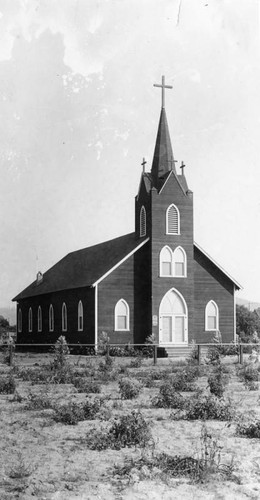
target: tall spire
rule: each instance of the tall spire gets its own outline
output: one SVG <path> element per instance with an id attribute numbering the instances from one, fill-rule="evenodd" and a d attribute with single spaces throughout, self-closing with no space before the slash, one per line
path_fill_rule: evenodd
<path id="1" fill-rule="evenodd" d="M 165 109 L 165 88 L 172 88 L 172 86 L 165 85 L 165 78 L 166 77 L 162 76 L 162 84 L 154 84 L 154 86 L 162 88 L 162 106 L 157 135 L 152 166 L 151 170 L 155 185 L 158 183 L 158 179 L 164 177 L 166 173 L 173 170 L 176 174 L 175 165 L 168 126 Z"/>

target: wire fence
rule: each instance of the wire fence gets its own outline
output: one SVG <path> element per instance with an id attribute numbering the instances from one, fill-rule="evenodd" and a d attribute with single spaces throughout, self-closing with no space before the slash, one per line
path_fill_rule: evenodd
<path id="1" fill-rule="evenodd" d="M 208 349 L 218 349 L 220 354 L 228 356 L 237 356 L 237 362 L 241 364 L 244 362 L 244 354 L 251 354 L 255 350 L 257 359 L 259 351 L 259 362 L 260 360 L 260 346 L 255 343 L 205 343 L 174 346 L 173 344 L 164 345 L 154 344 L 128 344 L 124 346 L 121 344 L 107 344 L 101 349 L 94 344 L 67 343 L 71 355 L 87 356 L 128 357 L 140 356 L 153 359 L 153 363 L 157 364 L 158 357 L 168 357 L 167 350 L 171 353 L 169 357 L 180 358 L 187 358 L 192 357 L 199 365 L 206 356 Z M 17 354 L 26 352 L 38 354 L 43 353 L 54 353 L 56 344 L 54 343 L 25 343 L 21 344 L 12 341 L 5 344 L 0 345 L 0 352 L 3 352 L 6 361 L 9 366 L 13 366 Z"/>

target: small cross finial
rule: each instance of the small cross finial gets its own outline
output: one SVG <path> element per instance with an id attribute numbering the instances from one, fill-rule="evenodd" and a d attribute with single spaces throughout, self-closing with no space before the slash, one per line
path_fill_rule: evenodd
<path id="1" fill-rule="evenodd" d="M 184 169 L 186 165 L 185 165 L 183 161 L 182 162 L 180 168 L 182 171 L 182 175 L 184 175 Z"/>
<path id="2" fill-rule="evenodd" d="M 162 108 L 165 108 L 165 91 L 166 87 L 167 89 L 171 89 L 174 87 L 167 85 L 165 85 L 165 76 L 162 76 L 162 84 L 154 84 L 155 88 L 156 87 L 162 88 Z"/>
<path id="3" fill-rule="evenodd" d="M 141 164 L 143 168 L 143 174 L 145 171 L 145 166 L 147 162 L 145 159 L 146 158 L 143 158 L 143 162 Z"/>

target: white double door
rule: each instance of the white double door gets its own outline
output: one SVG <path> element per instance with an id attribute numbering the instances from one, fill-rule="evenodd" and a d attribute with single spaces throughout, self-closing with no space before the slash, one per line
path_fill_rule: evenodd
<path id="1" fill-rule="evenodd" d="M 180 344 L 187 343 L 188 339 L 187 322 L 188 319 L 187 314 L 187 308 L 186 303 L 183 297 L 175 290 L 170 290 L 163 298 L 160 305 L 159 316 L 159 338 L 160 344 Z"/>

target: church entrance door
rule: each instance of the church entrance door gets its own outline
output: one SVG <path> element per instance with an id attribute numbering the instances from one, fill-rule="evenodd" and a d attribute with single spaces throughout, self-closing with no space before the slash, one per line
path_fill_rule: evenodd
<path id="1" fill-rule="evenodd" d="M 187 325 L 188 321 L 187 306 L 185 301 L 181 294 L 176 289 L 172 289 L 166 293 L 161 302 L 159 310 L 159 344 L 183 344 L 188 342 L 188 332 Z"/>

